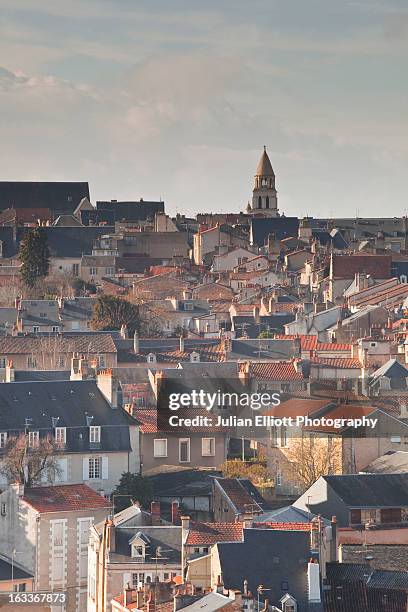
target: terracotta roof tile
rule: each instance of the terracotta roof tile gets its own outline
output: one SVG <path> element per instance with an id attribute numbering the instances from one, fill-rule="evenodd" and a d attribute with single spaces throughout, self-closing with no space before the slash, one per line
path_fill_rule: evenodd
<path id="1" fill-rule="evenodd" d="M 343 343 L 332 343 L 326 342 L 328 343 L 317 343 L 316 347 L 316 351 L 319 352 L 351 352 L 352 346 L 351 344 Z"/>
<path id="2" fill-rule="evenodd" d="M 325 367 L 340 369 L 360 369 L 363 367 L 359 359 L 355 358 L 346 358 L 338 357 L 334 358 L 320 357 L 312 357 L 310 362 L 314 365 L 319 365 Z"/>
<path id="3" fill-rule="evenodd" d="M 75 485 L 58 485 L 47 487 L 41 487 L 27 488 L 22 499 L 39 512 L 43 513 L 102 508 L 111 508 L 111 504 L 103 497 L 96 492 L 90 487 L 84 484 L 79 484 Z"/>
<path id="4" fill-rule="evenodd" d="M 317 335 L 307 335 L 287 334 L 289 335 L 281 334 L 275 334 L 274 337 L 275 339 L 286 340 L 292 340 L 299 339 L 301 348 L 303 350 L 311 350 L 315 349 L 318 343 L 318 339 Z"/>
<path id="5" fill-rule="evenodd" d="M 311 531 L 313 527 L 313 523 L 294 523 L 286 522 L 288 523 L 272 522 L 263 522 L 259 523 L 253 522 L 252 525 L 253 528 L 259 528 L 272 529 L 284 531 Z"/>
<path id="6" fill-rule="evenodd" d="M 242 541 L 243 537 L 243 524 L 239 522 L 237 523 L 195 523 L 189 530 L 186 542 L 187 545 L 202 546 L 212 545 L 218 542 L 227 542 Z"/>
<path id="7" fill-rule="evenodd" d="M 238 512 L 243 513 L 250 511 L 262 512 L 262 509 L 259 505 L 243 486 L 237 478 L 222 478 L 216 480 L 217 483 L 232 503 Z"/>
<path id="8" fill-rule="evenodd" d="M 256 379 L 281 380 L 303 380 L 303 376 L 301 372 L 297 372 L 293 362 L 257 362 L 250 365 L 250 377 Z M 240 371 L 244 371 L 245 364 L 241 364 Z"/>

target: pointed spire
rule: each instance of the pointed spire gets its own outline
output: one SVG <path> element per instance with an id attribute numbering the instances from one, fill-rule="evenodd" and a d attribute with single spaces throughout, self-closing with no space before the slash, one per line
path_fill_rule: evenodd
<path id="1" fill-rule="evenodd" d="M 255 176 L 270 177 L 275 177 L 274 172 L 268 155 L 266 151 L 266 146 L 264 146 L 264 150 L 258 164 L 256 171 Z"/>

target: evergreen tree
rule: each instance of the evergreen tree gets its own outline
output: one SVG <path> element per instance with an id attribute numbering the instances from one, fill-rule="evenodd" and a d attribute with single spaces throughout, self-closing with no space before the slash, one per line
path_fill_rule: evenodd
<path id="1" fill-rule="evenodd" d="M 108 295 L 101 295 L 98 299 L 94 307 L 92 322 L 92 328 L 96 330 L 113 330 L 120 329 L 122 325 L 126 325 L 130 334 L 133 334 L 135 330 L 139 331 L 140 321 L 139 307 L 123 299 Z"/>
<path id="2" fill-rule="evenodd" d="M 45 278 L 48 274 L 50 262 L 49 261 L 50 254 L 47 244 L 47 237 L 45 232 L 42 228 L 38 227 L 28 231 L 21 244 L 19 254 L 19 258 L 22 263 L 21 272 L 21 277 L 25 286 L 32 289 L 38 280 Z"/>
<path id="3" fill-rule="evenodd" d="M 133 504 L 131 503 L 138 502 L 142 507 L 147 508 L 152 500 L 153 492 L 151 483 L 145 478 L 139 475 L 128 472 L 124 472 L 121 477 L 119 483 L 114 491 L 112 496 L 114 501 L 114 511 L 118 512 Z"/>

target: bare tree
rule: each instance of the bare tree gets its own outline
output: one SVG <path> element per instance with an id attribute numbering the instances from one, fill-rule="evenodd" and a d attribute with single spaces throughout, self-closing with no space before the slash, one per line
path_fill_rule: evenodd
<path id="1" fill-rule="evenodd" d="M 6 477 L 9 482 L 18 482 L 28 487 L 38 484 L 44 480 L 52 482 L 59 476 L 61 472 L 58 463 L 58 458 L 56 454 L 58 447 L 57 443 L 49 436 L 39 438 L 38 443 L 29 447 L 29 439 L 27 433 L 23 433 L 18 436 L 9 438 L 6 448 L 6 452 L 0 468 L 0 472 Z"/>
<path id="2" fill-rule="evenodd" d="M 291 462 L 291 469 L 305 488 L 309 488 L 320 476 L 332 474 L 337 474 L 342 472 L 342 440 L 340 436 L 336 437 L 331 437 L 315 435 L 307 435 L 300 438 L 293 438 L 289 440 L 289 445 L 285 452 L 286 458 Z"/>

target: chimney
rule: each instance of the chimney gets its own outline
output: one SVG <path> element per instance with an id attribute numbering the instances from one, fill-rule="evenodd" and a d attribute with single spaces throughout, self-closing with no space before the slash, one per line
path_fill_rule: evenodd
<path id="1" fill-rule="evenodd" d="M 187 563 L 186 558 L 187 554 L 186 548 L 184 544 L 187 539 L 187 535 L 190 528 L 190 516 L 181 516 L 180 518 L 182 529 L 181 539 L 182 545 L 182 551 L 181 549 L 182 557 L 181 561 L 182 567 L 182 573 L 184 576 L 184 571 L 186 567 Z"/>
<path id="2" fill-rule="evenodd" d="M 171 505 L 171 522 L 175 525 L 180 525 L 179 505 L 178 501 L 173 501 Z"/>
<path id="3" fill-rule="evenodd" d="M 5 371 L 5 382 L 14 382 L 15 380 L 15 372 L 13 362 L 12 360 L 8 360 L 7 363 Z"/>
<path id="4" fill-rule="evenodd" d="M 255 323 L 256 324 L 260 324 L 260 311 L 259 307 L 255 305 L 253 309 L 253 315 Z"/>
<path id="5" fill-rule="evenodd" d="M 179 341 L 179 348 L 180 352 L 184 352 L 185 348 L 184 338 L 181 334 L 180 336 Z"/>
<path id="6" fill-rule="evenodd" d="M 124 589 L 123 596 L 123 606 L 126 607 L 130 604 L 133 603 L 133 590 L 130 586 L 130 583 L 127 583 Z"/>
<path id="7" fill-rule="evenodd" d="M 150 591 L 147 603 L 146 604 L 146 612 L 154 612 L 155 610 L 155 606 L 154 595 L 153 591 Z"/>
<path id="8" fill-rule="evenodd" d="M 218 575 L 217 582 L 213 590 L 215 592 L 221 594 L 223 594 L 224 588 L 224 586 L 220 575 Z"/>
<path id="9" fill-rule="evenodd" d="M 135 330 L 133 340 L 133 349 L 135 354 L 139 354 L 140 350 L 140 342 L 139 335 L 137 330 Z"/>
<path id="10" fill-rule="evenodd" d="M 249 580 L 245 579 L 243 585 L 243 593 L 246 597 L 248 594 L 248 581 Z"/>
<path id="11" fill-rule="evenodd" d="M 269 599 L 265 599 L 264 603 L 264 607 L 262 608 L 262 612 L 267 612 L 269 609 Z"/>
<path id="12" fill-rule="evenodd" d="M 151 520 L 152 526 L 155 526 L 160 525 L 160 502 L 158 501 L 152 501 L 151 504 Z"/>
<path id="13" fill-rule="evenodd" d="M 190 516 L 182 516 L 180 517 L 182 528 L 182 534 L 187 533 L 187 532 L 190 528 Z"/>
<path id="14" fill-rule="evenodd" d="M 71 361 L 71 370 L 70 379 L 71 381 L 78 380 L 85 380 L 88 376 L 88 365 L 87 361 L 83 355 L 79 356 L 78 354 L 73 354 Z"/>
<path id="15" fill-rule="evenodd" d="M 120 335 L 122 339 L 127 339 L 128 337 L 128 329 L 126 324 L 122 324 L 121 327 L 120 331 Z"/>
<path id="16" fill-rule="evenodd" d="M 250 367 L 250 363 L 251 362 L 247 361 L 241 365 L 239 372 L 239 379 L 243 382 L 241 383 L 245 385 L 249 384 Z"/>
<path id="17" fill-rule="evenodd" d="M 307 576 L 308 582 L 308 597 L 309 603 L 321 603 L 320 584 L 320 573 L 319 564 L 314 562 L 312 559 L 308 564 Z"/>
<path id="18" fill-rule="evenodd" d="M 118 408 L 117 386 L 116 382 L 114 378 L 112 369 L 106 369 L 98 372 L 97 375 L 97 385 L 99 389 L 111 406 L 113 408 Z"/>
<path id="19" fill-rule="evenodd" d="M 113 520 L 108 520 L 107 527 L 107 550 L 110 551 L 114 552 L 116 548 L 115 533 L 115 526 Z"/>
<path id="20" fill-rule="evenodd" d="M 338 549 L 337 544 L 337 520 L 336 516 L 332 516 L 331 521 L 331 531 L 330 554 L 330 561 L 332 562 L 336 562 L 337 560 Z"/>

